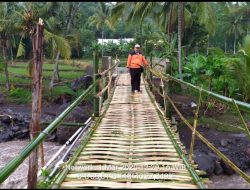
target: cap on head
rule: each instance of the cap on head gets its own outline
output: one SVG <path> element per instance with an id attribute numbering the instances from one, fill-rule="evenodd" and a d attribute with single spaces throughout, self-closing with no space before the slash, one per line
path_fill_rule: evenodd
<path id="1" fill-rule="evenodd" d="M 140 46 L 141 45 L 137 44 L 133 47 L 138 48 L 140 48 Z"/>

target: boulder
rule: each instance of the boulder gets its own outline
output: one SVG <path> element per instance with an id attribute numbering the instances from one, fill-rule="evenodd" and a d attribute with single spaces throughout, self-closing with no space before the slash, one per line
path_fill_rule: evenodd
<path id="1" fill-rule="evenodd" d="M 223 161 L 222 160 L 220 164 L 224 171 L 224 173 L 226 173 L 228 175 L 233 175 L 231 174 L 235 173 L 235 171 Z"/>
<path id="2" fill-rule="evenodd" d="M 226 152 L 230 149 L 227 148 L 219 147 L 218 150 L 222 152 Z"/>
<path id="3" fill-rule="evenodd" d="M 4 102 L 4 97 L 2 93 L 0 93 L 0 104 L 3 104 Z"/>
<path id="4" fill-rule="evenodd" d="M 220 146 L 226 147 L 227 146 L 229 142 L 228 139 L 221 139 L 220 144 L 222 145 Z"/>
<path id="5" fill-rule="evenodd" d="M 85 89 L 86 89 L 91 85 L 93 81 L 93 77 L 90 75 L 86 75 L 88 76 L 81 77 L 75 80 L 71 83 L 71 89 L 75 91 L 82 88 Z"/>
<path id="6" fill-rule="evenodd" d="M 220 162 L 216 161 L 215 162 L 215 166 L 214 173 L 217 175 L 219 175 L 223 173 L 224 171 L 221 165 L 220 166 Z"/>
<path id="7" fill-rule="evenodd" d="M 210 176 L 214 171 L 215 167 L 215 163 L 214 161 L 209 155 L 199 151 L 194 151 L 194 159 L 195 163 L 199 164 L 198 165 L 198 169 L 205 171 L 207 176 Z"/>
<path id="8" fill-rule="evenodd" d="M 12 140 L 14 135 L 12 131 L 8 129 L 5 130 L 0 133 L 0 143 L 3 142 L 9 141 Z"/>
<path id="9" fill-rule="evenodd" d="M 245 153 L 250 159 L 250 148 L 246 148 Z"/>
<path id="10" fill-rule="evenodd" d="M 87 76 L 88 75 L 93 76 L 93 66 L 89 65 L 88 64 L 85 68 L 85 72 Z"/>
<path id="11" fill-rule="evenodd" d="M 64 122 L 70 122 L 83 123 L 91 116 L 92 112 L 92 105 L 86 105 L 82 107 L 77 106 L 64 120 Z M 62 125 L 57 128 L 56 135 L 57 140 L 60 144 L 64 144 L 77 130 L 80 127 L 72 126 L 64 126 Z M 66 109 L 70 104 L 70 102 L 59 107 L 57 115 L 58 115 Z"/>
<path id="12" fill-rule="evenodd" d="M 5 115 L 4 115 L 0 117 L 0 120 L 2 123 L 9 124 L 13 121 L 12 120 L 9 116 Z"/>

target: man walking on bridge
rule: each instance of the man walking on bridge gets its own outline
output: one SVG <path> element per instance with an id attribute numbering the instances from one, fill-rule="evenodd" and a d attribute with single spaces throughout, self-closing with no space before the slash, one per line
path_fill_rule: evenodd
<path id="1" fill-rule="evenodd" d="M 140 88 L 141 74 L 143 71 L 143 65 L 148 66 L 148 62 L 147 61 L 140 50 L 140 46 L 141 45 L 137 44 L 134 46 L 134 50 L 129 53 L 127 63 L 127 68 L 129 68 L 131 79 L 131 85 L 132 89 L 131 90 L 133 94 L 137 92 L 141 92 Z"/>

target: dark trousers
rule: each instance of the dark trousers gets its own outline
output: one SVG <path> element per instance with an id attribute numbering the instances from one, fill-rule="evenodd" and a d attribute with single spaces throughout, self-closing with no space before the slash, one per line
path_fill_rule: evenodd
<path id="1" fill-rule="evenodd" d="M 132 92 L 135 90 L 136 90 L 140 91 L 140 87 L 141 73 L 141 69 L 139 68 L 130 68 L 131 82 L 132 90 L 131 88 Z"/>

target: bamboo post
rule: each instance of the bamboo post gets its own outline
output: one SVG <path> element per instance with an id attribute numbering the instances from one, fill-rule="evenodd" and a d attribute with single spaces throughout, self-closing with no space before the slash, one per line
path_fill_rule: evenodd
<path id="1" fill-rule="evenodd" d="M 110 69 L 112 66 L 112 60 L 111 55 L 108 60 L 108 68 Z M 111 93 L 112 82 L 111 84 L 110 82 L 108 89 L 108 97 L 110 97 Z M 109 73 L 109 81 L 113 80 L 112 79 L 112 70 L 110 70 Z"/>
<path id="2" fill-rule="evenodd" d="M 165 111 L 166 117 L 170 118 L 172 117 L 171 110 L 171 106 L 170 102 L 166 99 L 166 109 Z M 165 81 L 165 90 L 164 88 L 165 92 L 169 95 L 167 96 L 171 96 L 171 90 L 170 81 L 169 79 L 166 83 Z M 166 74 L 170 74 L 171 70 L 170 63 L 169 59 L 166 59 L 165 66 L 165 72 Z"/>
<path id="3" fill-rule="evenodd" d="M 198 103 L 197 108 L 195 114 L 193 126 L 192 135 L 191 143 L 190 147 L 189 156 L 189 161 L 192 162 L 193 150 L 195 140 L 195 136 L 197 124 L 198 119 L 199 109 L 201 105 L 201 100 L 202 96 L 201 91 L 202 93 L 202 87 L 200 90 Z"/>
<path id="4" fill-rule="evenodd" d="M 248 136 L 248 137 L 250 141 L 250 132 L 246 123 L 245 122 L 245 121 L 237 105 L 234 99 L 232 99 L 233 102 L 237 112 L 240 117 L 241 121 L 242 121 L 245 131 L 245 132 Z"/>
<path id="5" fill-rule="evenodd" d="M 99 60 L 98 51 L 99 50 L 95 49 L 93 55 L 93 83 L 95 83 L 95 82 L 98 78 L 97 73 L 98 75 Z M 98 97 L 94 97 L 93 99 L 94 111 L 94 117 L 99 117 L 99 101 Z M 94 89 L 94 95 L 96 95 L 97 94 L 99 90 L 99 86 L 97 84 Z"/>
<path id="6" fill-rule="evenodd" d="M 153 56 L 151 52 L 150 54 L 150 65 L 152 68 L 153 64 Z M 149 75 L 150 79 L 148 80 L 152 81 L 153 80 L 153 76 L 152 72 L 149 72 Z M 150 88 L 151 92 L 153 89 L 151 85 Z"/>
<path id="7" fill-rule="evenodd" d="M 33 59 L 33 81 L 32 102 L 32 116 L 30 126 L 30 137 L 32 141 L 38 135 L 41 130 L 40 125 L 41 108 L 42 100 L 42 76 L 43 54 L 43 49 L 44 33 L 43 35 L 44 30 L 44 26 L 43 22 L 40 18 L 39 21 L 37 25 L 36 26 L 36 32 L 32 37 Z M 38 148 L 36 148 L 29 157 L 28 183 L 28 189 L 32 189 L 36 188 L 37 182 L 38 160 Z"/>

